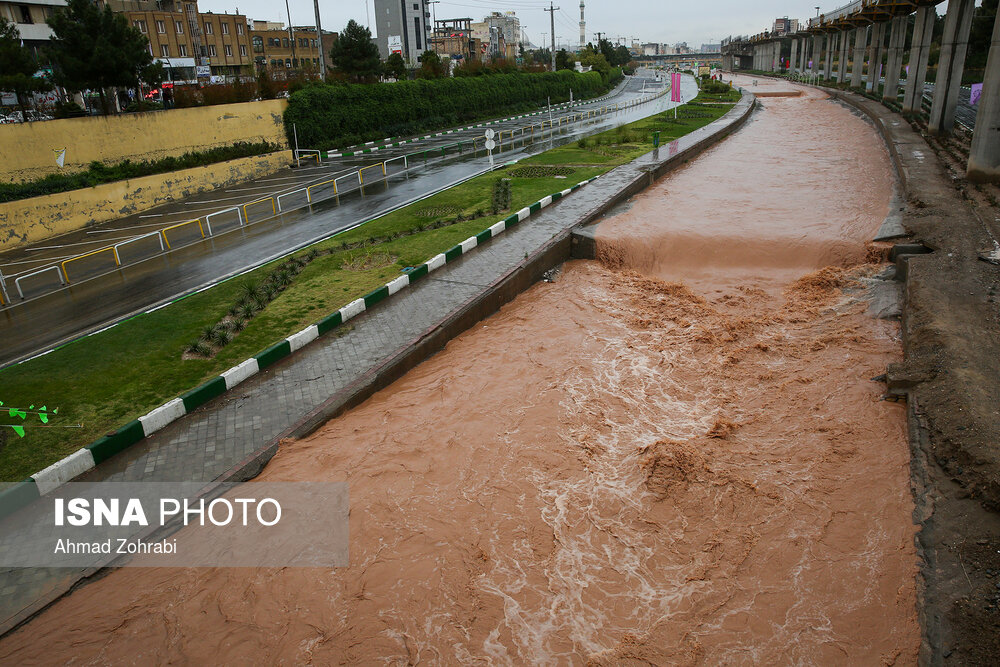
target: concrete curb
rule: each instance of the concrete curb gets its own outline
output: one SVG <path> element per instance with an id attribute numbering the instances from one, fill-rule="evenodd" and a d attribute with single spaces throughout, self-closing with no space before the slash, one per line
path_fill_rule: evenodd
<path id="1" fill-rule="evenodd" d="M 273 345 L 197 387 L 141 416 L 26 479 L 0 492 L 0 518 L 9 515 L 182 417 L 305 346 L 322 335 L 338 327 L 406 287 L 419 281 L 435 270 L 455 260 L 534 214 L 598 178 L 594 177 L 543 198 L 500 221 L 375 290 L 357 299 L 317 322 Z"/>

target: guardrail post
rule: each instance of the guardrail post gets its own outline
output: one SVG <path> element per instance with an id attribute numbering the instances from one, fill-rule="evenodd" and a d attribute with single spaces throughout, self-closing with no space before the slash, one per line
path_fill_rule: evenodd
<path id="1" fill-rule="evenodd" d="M 208 233 L 209 237 L 214 235 L 209 221 L 209 216 L 205 216 L 205 225 L 206 225 L 208 229 Z"/>
<path id="2" fill-rule="evenodd" d="M 2 300 L 2 305 L 6 305 L 10 302 L 10 298 L 7 292 L 5 283 L 5 279 L 3 275 L 2 271 L 0 271 L 0 300 Z"/>
<path id="3" fill-rule="evenodd" d="M 363 178 L 361 172 L 361 170 L 358 170 L 357 175 L 358 173 L 359 185 L 363 185 Z"/>

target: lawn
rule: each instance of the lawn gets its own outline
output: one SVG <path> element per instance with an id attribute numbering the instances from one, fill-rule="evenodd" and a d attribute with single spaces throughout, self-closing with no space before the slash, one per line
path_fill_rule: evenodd
<path id="1" fill-rule="evenodd" d="M 318 250 L 292 281 L 211 358 L 186 358 L 185 352 L 207 328 L 223 321 L 249 285 L 261 283 L 285 258 L 154 312 L 141 315 L 98 334 L 89 336 L 30 361 L 0 371 L 0 399 L 4 406 L 59 408 L 47 427 L 28 428 L 21 439 L 8 428 L 0 428 L 0 481 L 15 481 L 24 478 L 279 341 L 398 276 L 404 269 L 421 263 L 535 201 L 629 161 L 651 149 L 651 132 L 660 131 L 664 143 L 721 117 L 731 106 L 690 103 L 681 108 L 677 122 L 672 113 L 660 114 L 533 157 L 436 194 L 294 254 L 304 258 L 312 249 Z M 507 211 L 491 213 L 495 181 L 509 177 L 511 201 Z M 29 414 L 26 426 L 42 425 Z M 3 423 L 23 423 L 14 416 Z"/>

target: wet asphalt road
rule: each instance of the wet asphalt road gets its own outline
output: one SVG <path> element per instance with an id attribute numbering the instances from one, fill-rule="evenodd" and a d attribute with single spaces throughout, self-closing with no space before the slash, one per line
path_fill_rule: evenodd
<path id="1" fill-rule="evenodd" d="M 444 158 L 429 156 L 428 163 L 388 172 L 388 178 L 357 189 L 337 197 L 330 196 L 305 208 L 271 216 L 269 204 L 249 208 L 251 224 L 241 227 L 233 214 L 212 219 L 214 236 L 201 240 L 195 224 L 172 231 L 172 245 L 189 244 L 161 254 L 156 236 L 141 240 L 121 249 L 123 268 L 115 269 L 109 252 L 67 265 L 73 283 L 60 288 L 54 271 L 23 282 L 26 300 L 17 299 L 13 281 L 7 278 L 7 290 L 16 301 L 0 311 L 0 327 L 5 343 L 0 358 L 1 365 L 13 363 L 182 296 L 368 220 L 487 170 L 490 166 L 484 150 L 450 154 Z M 266 178 L 201 195 L 109 223 L 0 256 L 0 266 L 7 276 L 113 243 L 172 224 L 249 201 L 263 195 L 286 192 L 404 154 L 427 150 L 482 136 L 484 128 L 476 128 L 365 155 L 336 159 L 330 164 L 283 171 Z M 499 165 L 673 107 L 666 96 L 631 109 L 557 127 L 555 134 L 518 135 L 517 129 L 548 118 L 547 114 L 492 125 L 495 129 L 516 130 L 514 139 L 505 138 L 500 152 L 494 152 Z M 626 102 L 640 96 L 645 82 L 646 92 L 656 92 L 654 81 L 633 76 L 609 101 L 553 113 L 553 118 L 618 102 Z M 691 99 L 697 92 L 693 77 L 684 77 L 684 99 Z M 282 199 L 285 209 L 296 205 L 295 197 Z"/>

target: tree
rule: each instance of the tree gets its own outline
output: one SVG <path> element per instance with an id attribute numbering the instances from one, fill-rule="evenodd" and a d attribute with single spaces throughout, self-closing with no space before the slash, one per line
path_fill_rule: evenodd
<path id="1" fill-rule="evenodd" d="M 615 50 L 614 54 L 614 58 L 609 60 L 609 63 L 614 66 L 621 66 L 626 65 L 631 62 L 632 56 L 628 48 L 623 45 L 619 45 Z"/>
<path id="2" fill-rule="evenodd" d="M 43 92 L 51 89 L 51 85 L 47 80 L 35 76 L 37 67 L 31 52 L 21 45 L 21 39 L 16 25 L 0 15 L 0 90 L 6 90 L 16 94 L 23 117 L 27 120 L 27 112 L 24 99 L 33 92 Z"/>
<path id="3" fill-rule="evenodd" d="M 585 67 L 590 66 L 595 71 L 599 72 L 604 80 L 607 80 L 611 67 L 604 55 L 601 53 L 586 52 L 586 49 L 584 54 L 581 58 L 581 65 Z"/>
<path id="4" fill-rule="evenodd" d="M 556 54 L 556 70 L 561 70 L 570 69 L 573 67 L 570 63 L 569 55 L 565 49 L 560 49 Z"/>
<path id="5" fill-rule="evenodd" d="M 50 44 L 50 54 L 53 62 L 55 81 L 71 90 L 81 91 L 87 89 L 98 90 L 104 113 L 108 113 L 109 107 L 105 92 L 105 88 L 124 87 L 137 87 L 142 81 L 152 86 L 162 81 L 164 73 L 162 65 L 154 62 L 149 50 L 148 40 L 138 29 L 129 25 L 124 15 L 114 13 L 107 4 L 102 11 L 92 0 L 68 0 L 67 7 L 56 9 L 47 21 L 53 32 Z"/>
<path id="6" fill-rule="evenodd" d="M 415 75 L 419 78 L 426 79 L 431 79 L 442 78 L 448 76 L 449 72 L 447 63 L 441 60 L 440 56 L 436 52 L 428 50 L 424 52 L 421 57 L 421 66 Z"/>
<path id="7" fill-rule="evenodd" d="M 968 53 L 965 67 L 980 68 L 985 67 L 992 39 L 992 34 L 998 8 L 998 0 L 983 0 L 982 6 L 975 8 L 968 45 Z"/>
<path id="8" fill-rule="evenodd" d="M 349 78 L 358 83 L 370 82 L 377 80 L 381 66 L 378 48 L 371 40 L 371 33 L 369 29 L 360 25 L 355 20 L 350 20 L 346 27 L 341 33 L 331 49 L 331 59 L 335 68 Z"/>
<path id="9" fill-rule="evenodd" d="M 391 53 L 385 63 L 384 71 L 386 75 L 398 80 L 403 80 L 406 75 L 406 66 L 402 56 L 398 53 Z"/>

